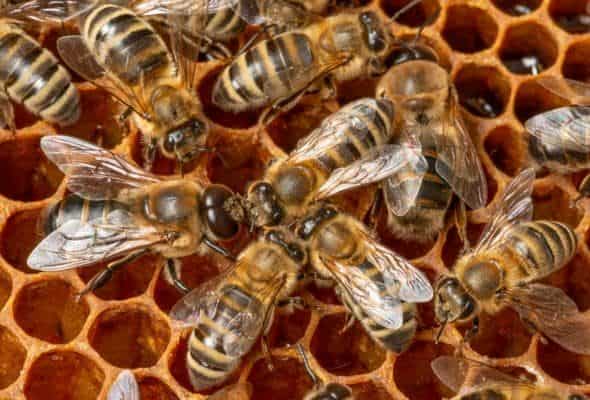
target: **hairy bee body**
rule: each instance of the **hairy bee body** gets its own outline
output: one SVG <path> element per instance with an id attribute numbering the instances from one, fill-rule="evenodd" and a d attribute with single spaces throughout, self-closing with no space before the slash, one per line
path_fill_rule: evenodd
<path id="1" fill-rule="evenodd" d="M 304 400 L 353 400 L 352 391 L 346 386 L 341 384 L 335 383 L 329 383 L 310 393 L 305 396 Z"/>
<path id="2" fill-rule="evenodd" d="M 7 93 L 15 102 L 23 104 L 28 110 L 49 122 L 65 126 L 73 124 L 79 119 L 81 111 L 78 91 L 72 82 L 68 72 L 49 51 L 41 47 L 37 42 L 18 27 L 8 23 L 0 22 L 0 83 L 5 89 Z"/>
<path id="3" fill-rule="evenodd" d="M 208 13 L 207 18 L 207 22 L 205 26 L 205 33 L 211 38 L 216 40 L 225 41 L 236 37 L 245 30 L 248 25 L 246 21 L 241 16 L 241 9 L 248 6 L 244 2 L 250 2 L 250 0 L 241 0 L 236 3 L 236 9 L 228 7 L 218 9 L 213 12 Z"/>

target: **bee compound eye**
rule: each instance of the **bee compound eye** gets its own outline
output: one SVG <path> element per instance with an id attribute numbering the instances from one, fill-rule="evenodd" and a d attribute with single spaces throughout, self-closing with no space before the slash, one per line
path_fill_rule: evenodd
<path id="1" fill-rule="evenodd" d="M 206 209 L 206 218 L 209 229 L 213 232 L 214 235 L 221 239 L 230 239 L 237 235 L 239 229 L 239 225 L 236 221 L 232 219 L 228 212 L 221 207 L 215 207 Z"/>

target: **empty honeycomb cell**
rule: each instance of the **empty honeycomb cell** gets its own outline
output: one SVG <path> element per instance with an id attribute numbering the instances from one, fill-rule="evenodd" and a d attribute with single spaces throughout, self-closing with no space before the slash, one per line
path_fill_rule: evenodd
<path id="1" fill-rule="evenodd" d="M 367 97 L 375 97 L 376 87 L 379 81 L 378 79 L 357 79 L 359 80 L 345 81 L 338 84 L 337 93 L 337 99 L 338 103 L 341 107 L 353 101 Z"/>
<path id="2" fill-rule="evenodd" d="M 17 295 L 14 308 L 16 322 L 29 335 L 48 342 L 57 344 L 70 342 L 79 334 L 89 314 L 89 308 L 85 300 L 77 301 L 76 296 L 76 290 L 67 282 L 55 279 L 31 283 L 24 287 Z"/>
<path id="3" fill-rule="evenodd" d="M 514 104 L 514 112 L 519 121 L 524 124 L 526 120 L 533 116 L 549 110 L 561 107 L 567 105 L 568 103 L 565 99 L 545 89 L 533 80 L 530 80 L 520 85 L 516 93 Z"/>
<path id="4" fill-rule="evenodd" d="M 122 300 L 141 295 L 146 291 L 155 271 L 157 265 L 164 262 L 160 257 L 152 254 L 148 254 L 126 265 L 121 269 L 114 273 L 112 279 L 104 286 L 94 291 L 95 295 L 104 300 Z M 108 264 L 105 263 L 78 269 L 78 273 L 82 280 L 87 283 L 98 273 L 104 270 Z"/>
<path id="5" fill-rule="evenodd" d="M 589 264 L 587 259 L 578 254 L 564 267 L 548 276 L 543 282 L 556 287 L 563 289 L 568 296 L 575 302 L 581 311 L 587 311 L 590 307 L 590 271 Z"/>
<path id="6" fill-rule="evenodd" d="M 344 332 L 341 332 L 347 322 L 345 313 L 327 315 L 321 319 L 313 335 L 310 347 L 312 353 L 322 367 L 333 374 L 340 375 L 352 375 L 368 373 L 378 368 L 383 364 L 385 357 L 385 352 L 366 332 L 359 322 L 355 321 L 354 325 Z"/>
<path id="7" fill-rule="evenodd" d="M 516 74 L 531 74 L 535 75 L 549 68 L 554 64 L 558 54 L 558 49 L 557 44 L 551 33 L 541 24 L 534 22 L 527 22 L 511 26 L 505 32 L 499 51 L 500 58 L 508 70 Z"/>
<path id="8" fill-rule="evenodd" d="M 542 2 L 542 0 L 493 0 L 494 5 L 505 13 L 512 16 L 522 16 L 527 15 L 533 12 L 538 9 Z"/>
<path id="9" fill-rule="evenodd" d="M 570 33 L 577 34 L 582 34 L 590 31 L 590 16 L 588 13 L 588 7 L 587 2 L 578 0 L 552 0 L 549 4 L 549 12 L 551 17 L 557 26 Z"/>
<path id="10" fill-rule="evenodd" d="M 126 309 L 121 307 L 109 309 L 100 314 L 95 321 L 89 333 L 89 343 L 107 362 L 121 368 L 143 368 L 153 366 L 160 358 L 170 339 L 170 329 L 166 322 L 154 316 L 143 307 Z"/>
<path id="11" fill-rule="evenodd" d="M 396 21 L 401 24 L 413 27 L 417 27 L 423 25 L 428 19 L 428 22 L 433 23 L 439 4 L 437 0 L 424 0 L 399 16 Z M 382 9 L 387 15 L 391 17 L 403 7 L 407 5 L 411 0 L 381 0 L 380 5 Z"/>
<path id="12" fill-rule="evenodd" d="M 502 125 L 492 130 L 486 137 L 484 143 L 484 147 L 488 155 L 498 169 L 510 176 L 515 176 L 523 165 L 525 156 L 527 151 L 525 142 L 522 138 L 523 133 L 515 131 L 512 127 Z"/>
<path id="13" fill-rule="evenodd" d="M 313 385 L 312 381 L 301 362 L 293 358 L 273 357 L 273 370 L 271 371 L 268 366 L 267 360 L 263 358 L 257 361 L 253 366 L 248 377 L 248 381 L 252 384 L 252 399 L 261 400 L 290 399 L 302 399 L 307 392 L 312 389 Z"/>
<path id="14" fill-rule="evenodd" d="M 26 350 L 15 335 L 7 328 L 0 325 L 0 390 L 10 385 L 18 379 L 24 364 L 26 357 Z"/>
<path id="15" fill-rule="evenodd" d="M 39 137 L 20 138 L 16 137 L 0 144 L 0 169 L 2 173 L 2 179 L 0 179 L 0 194 L 13 200 L 28 201 L 35 201 L 47 198 L 52 195 L 60 184 L 62 176 L 53 164 L 46 159 L 39 146 Z"/>
<path id="16" fill-rule="evenodd" d="M 498 32 L 498 26 L 492 17 L 483 9 L 475 6 L 461 5 L 452 5 L 447 10 L 447 15 L 442 32 L 443 37 L 453 50 L 464 53 L 475 53 L 490 48 L 495 42 Z"/>
<path id="17" fill-rule="evenodd" d="M 104 373 L 92 360 L 77 352 L 56 350 L 45 353 L 35 360 L 29 370 L 24 388 L 24 394 L 28 400 L 96 400 L 100 392 L 105 378 Z"/>
<path id="18" fill-rule="evenodd" d="M 141 400 L 179 400 L 172 390 L 163 382 L 159 379 L 155 377 L 149 376 L 138 378 L 138 382 L 140 390 L 140 396 Z"/>
<path id="19" fill-rule="evenodd" d="M 9 274 L 0 268 L 0 311 L 10 296 L 12 289 L 12 281 Z"/>
<path id="20" fill-rule="evenodd" d="M 27 258 L 31 252 L 42 239 L 39 223 L 39 217 L 42 211 L 38 209 L 28 210 L 15 213 L 6 222 L 0 235 L 0 252 L 3 258 L 13 267 L 23 272 L 30 273 L 34 273 L 38 272 L 29 268 L 27 264 Z"/>
<path id="21" fill-rule="evenodd" d="M 242 193 L 246 190 L 248 184 L 257 179 L 262 177 L 265 169 L 264 163 L 260 160 L 254 157 L 249 158 L 243 163 L 239 165 L 229 165 L 224 163 L 218 156 L 213 156 L 208 166 L 208 177 L 213 182 L 223 184 L 227 186 L 234 191 Z"/>
<path id="22" fill-rule="evenodd" d="M 562 68 L 563 77 L 584 82 L 588 81 L 590 78 L 590 40 L 579 42 L 573 44 L 567 49 Z M 588 16 L 589 20 L 590 16 Z"/>
<path id="23" fill-rule="evenodd" d="M 309 310 L 299 309 L 295 309 L 292 313 L 286 311 L 288 310 L 281 310 L 275 313 L 273 325 L 268 335 L 268 340 L 271 347 L 281 347 L 296 344 L 304 335 L 310 320 L 311 314 Z"/>
<path id="24" fill-rule="evenodd" d="M 448 269 L 452 269 L 460 253 L 465 245 L 459 235 L 456 226 L 453 226 L 447 233 L 445 242 L 442 251 L 442 259 L 445 265 Z M 485 226 L 484 224 L 467 224 L 467 238 L 471 247 L 475 246 Z"/>
<path id="25" fill-rule="evenodd" d="M 430 365 L 433 360 L 442 355 L 451 355 L 454 351 L 453 347 L 440 343 L 437 345 L 432 342 L 417 341 L 406 351 L 399 356 L 395 361 L 393 370 L 394 380 L 399 388 L 409 399 L 416 400 L 431 400 L 452 397 L 452 393 L 446 386 L 442 384 L 434 374 Z"/>
<path id="26" fill-rule="evenodd" d="M 458 92 L 461 105 L 472 114 L 484 118 L 494 118 L 503 113 L 510 98 L 511 88 L 509 78 L 506 76 L 495 67 L 484 67 L 473 64 L 468 64 L 459 70 L 455 77 L 454 82 Z"/>
<path id="27" fill-rule="evenodd" d="M 553 341 L 545 340 L 539 344 L 537 351 L 537 359 L 542 370 L 554 378 L 562 382 L 574 385 L 590 384 L 590 356 L 585 356 L 573 353 L 566 350 Z"/>
<path id="28" fill-rule="evenodd" d="M 582 212 L 565 192 L 555 185 L 554 187 L 547 187 L 537 188 L 533 194 L 534 208 L 533 218 L 538 219 L 557 220 L 569 225 L 572 229 L 577 226 L 582 217 Z M 554 211 L 559 209 L 559 214 Z"/>
<path id="29" fill-rule="evenodd" d="M 390 396 L 385 388 L 370 381 L 369 381 L 351 386 L 355 400 L 392 400 L 392 397 Z"/>

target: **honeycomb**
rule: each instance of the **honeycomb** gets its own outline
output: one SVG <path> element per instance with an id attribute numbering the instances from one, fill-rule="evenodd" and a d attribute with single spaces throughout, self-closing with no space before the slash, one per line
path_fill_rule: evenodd
<path id="1" fill-rule="evenodd" d="M 157 256 L 144 256 L 117 274 L 109 284 L 77 303 L 74 296 L 101 266 L 61 273 L 36 273 L 26 267 L 26 256 L 39 240 L 36 220 L 46 205 L 63 197 L 66 190 L 61 173 L 45 159 L 38 146 L 41 135 L 56 133 L 56 129 L 17 107 L 18 134 L 0 133 L 0 399 L 59 400 L 104 399 L 111 383 L 122 368 L 134 369 L 144 399 L 204 399 L 209 393 L 193 394 L 184 364 L 188 332 L 175 329 L 166 314 L 180 296 L 162 277 L 163 260 Z M 590 39 L 585 0 L 426 0 L 391 26 L 397 36 L 410 37 L 441 1 L 442 13 L 424 32 L 424 39 L 438 51 L 459 92 L 465 118 L 483 162 L 489 184 L 489 206 L 497 202 L 499 192 L 524 163 L 523 121 L 537 113 L 566 104 L 564 100 L 537 86 L 531 68 L 518 61 L 524 57 L 535 60 L 544 72 L 582 80 L 590 78 Z M 331 289 L 311 287 L 300 293 L 313 307 L 288 314 L 279 311 L 269 335 L 275 370 L 270 371 L 258 345 L 245 359 L 239 373 L 229 383 L 250 382 L 253 399 L 299 399 L 313 386 L 293 345 L 301 341 L 317 374 L 322 378 L 351 385 L 357 399 L 437 399 L 453 395 L 434 376 L 429 363 L 438 356 L 456 352 L 465 326 L 447 328 L 439 344 L 432 341 L 436 328 L 431 304 L 420 305 L 420 328 L 412 346 L 402 354 L 384 353 L 357 324 L 341 334 L 346 312 Z M 231 115 L 216 108 L 209 100 L 214 80 L 223 66 L 218 60 L 201 64 L 199 94 L 212 129 L 209 143 L 219 151 L 191 164 L 189 176 L 199 175 L 243 192 L 248 181 L 261 177 L 266 163 L 292 149 L 298 139 L 315 127 L 323 117 L 353 99 L 374 94 L 375 80 L 361 80 L 340 85 L 337 98 L 323 104 L 313 97 L 307 97 L 289 113 L 278 118 L 262 132 L 255 127 L 258 113 Z M 462 348 L 466 356 L 504 368 L 556 386 L 590 394 L 590 357 L 573 354 L 529 331 L 512 310 L 506 310 L 495 316 L 482 315 L 480 335 Z M 547 278 L 547 282 L 565 290 L 584 312 L 590 307 L 590 201 L 584 200 L 573 206 L 577 185 L 584 175 L 560 176 L 546 174 L 536 179 L 534 192 L 535 218 L 557 219 L 573 226 L 581 241 L 576 255 L 567 266 Z M 126 136 L 115 120 L 122 109 L 104 92 L 80 81 L 83 111 L 81 122 L 59 132 L 74 135 L 116 150 L 141 163 L 141 137 L 133 125 Z M 407 243 L 386 232 L 385 215 L 381 215 L 376 231 L 387 245 L 409 258 L 433 281 L 451 267 L 463 245 L 451 220 L 433 243 Z M 216 275 L 225 262 L 215 256 L 196 255 L 182 259 L 182 276 L 191 288 Z M 358 4 L 392 16 L 407 0 L 375 0 Z M 474 243 L 487 219 L 486 209 L 469 213 L 468 237 Z M 372 189 L 355 192 L 349 211 L 360 217 L 368 210 Z M 61 29 L 44 28 L 39 38 L 43 45 L 53 50 Z M 172 174 L 173 163 L 159 158 L 154 166 L 157 173 Z M 248 243 L 248 234 L 226 245 L 236 253 Z"/>

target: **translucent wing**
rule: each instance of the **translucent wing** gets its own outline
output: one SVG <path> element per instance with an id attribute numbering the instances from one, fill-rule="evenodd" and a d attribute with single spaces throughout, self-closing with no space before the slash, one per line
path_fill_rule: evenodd
<path id="1" fill-rule="evenodd" d="M 47 22 L 58 23 L 74 19 L 85 13 L 94 6 L 97 2 L 96 0 L 30 0 L 9 5 L 2 15 L 19 20 L 31 20 L 43 23 Z"/>
<path id="2" fill-rule="evenodd" d="M 421 187 L 424 174 L 422 167 L 422 163 L 408 163 L 396 173 L 388 177 L 385 181 L 383 186 L 383 190 L 386 207 L 395 215 L 400 216 L 406 215 L 410 208 L 414 206 L 416 199 Z"/>
<path id="3" fill-rule="evenodd" d="M 159 182 L 160 178 L 133 165 L 123 157 L 85 141 L 69 136 L 56 135 L 58 136 L 46 136 L 41 139 L 41 147 L 46 156 L 68 177 L 67 183 L 70 190 L 85 198 L 93 200 L 112 199 L 116 197 L 121 190 L 137 188 Z"/>
<path id="4" fill-rule="evenodd" d="M 527 120 L 525 124 L 527 131 L 545 147 L 554 148 L 561 148 L 579 152 L 590 152 L 590 107 L 586 106 L 567 106 L 548 111 L 537 115 Z"/>
<path id="5" fill-rule="evenodd" d="M 231 9 L 240 16 L 243 20 L 252 25 L 275 25 L 284 30 L 289 30 L 304 26 L 314 21 L 318 21 L 320 17 L 306 9 L 303 2 L 295 0 L 250 0 L 246 1 L 234 0 L 210 0 L 209 12 L 216 12 Z"/>
<path id="6" fill-rule="evenodd" d="M 427 169 L 427 162 L 420 152 L 414 148 L 395 145 L 386 145 L 375 149 L 365 157 L 344 167 L 337 169 L 331 173 L 329 177 L 319 189 L 316 195 L 317 199 L 327 198 L 340 192 L 364 186 L 372 183 L 379 182 L 401 172 L 406 172 L 409 168 L 422 178 Z"/>
<path id="7" fill-rule="evenodd" d="M 533 184 L 535 175 L 532 167 L 524 170 L 509 183 L 504 190 L 499 201 L 492 211 L 492 218 L 485 228 L 480 240 L 474 251 L 476 253 L 480 251 L 494 247 L 503 240 L 505 233 L 509 231 L 512 225 L 518 222 L 531 220 L 533 208 L 531 196 L 533 189 Z"/>
<path id="8" fill-rule="evenodd" d="M 252 391 L 253 391 L 252 386 L 249 382 L 241 382 L 229 386 L 222 389 L 214 393 L 209 399 L 212 400 L 246 400 L 250 399 Z"/>
<path id="9" fill-rule="evenodd" d="M 137 224 L 133 215 L 124 210 L 119 209 L 111 212 L 105 219 L 96 219 L 85 223 L 75 220 L 67 222 L 43 239 L 32 252 L 27 261 L 30 268 L 36 270 L 53 272 L 88 266 L 98 263 L 116 259 L 136 251 L 148 248 L 159 243 L 163 243 L 167 239 L 155 227 L 147 225 L 143 226 Z"/>
<path id="10" fill-rule="evenodd" d="M 128 370 L 125 370 L 120 373 L 115 381 L 111 387 L 107 395 L 107 400 L 140 400 L 140 393 L 138 384 L 132 372 Z"/>
<path id="11" fill-rule="evenodd" d="M 555 95 L 568 101 L 573 104 L 587 104 L 590 99 L 590 84 L 583 82 L 560 77 L 547 75 L 548 76 L 541 76 L 534 81 Z"/>
<path id="12" fill-rule="evenodd" d="M 529 284 L 508 289 L 500 298 L 503 302 L 517 311 L 522 319 L 530 322 L 545 335 L 569 351 L 580 354 L 590 355 L 590 316 L 580 312 L 577 306 L 561 289 L 541 284 Z"/>
<path id="13" fill-rule="evenodd" d="M 65 63 L 74 71 L 85 79 L 91 82 L 96 86 L 105 90 L 122 103 L 129 107 L 137 114 L 143 118 L 149 120 L 151 114 L 147 105 L 149 103 L 142 96 L 137 87 L 132 87 L 123 82 L 116 76 L 105 70 L 96 60 L 84 42 L 83 38 L 79 35 L 61 36 L 57 41 L 57 49 L 59 54 Z M 131 69 L 132 65 L 127 67 Z"/>
<path id="14" fill-rule="evenodd" d="M 456 99 L 451 104 L 440 134 L 435 135 L 437 150 L 436 170 L 441 177 L 447 181 L 457 195 L 472 209 L 477 209 L 485 206 L 487 199 L 487 184 L 484 171 L 475 148 L 460 116 Z"/>

